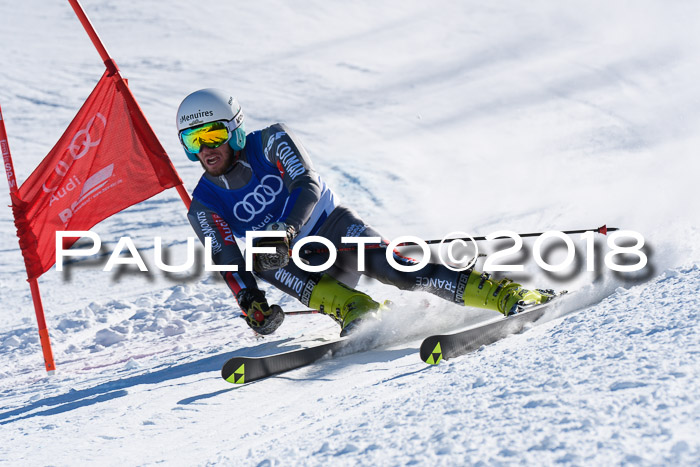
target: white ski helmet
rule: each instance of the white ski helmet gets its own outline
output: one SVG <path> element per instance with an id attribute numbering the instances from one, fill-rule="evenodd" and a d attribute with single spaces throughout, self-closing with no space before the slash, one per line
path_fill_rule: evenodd
<path id="1" fill-rule="evenodd" d="M 177 119 L 178 137 L 188 158 L 193 161 L 198 161 L 197 155 L 186 148 L 181 136 L 181 132 L 188 129 L 197 127 L 211 122 L 220 121 L 224 122 L 229 131 L 228 144 L 235 150 L 240 150 L 244 148 L 246 140 L 246 135 L 244 125 L 244 115 L 240 105 L 234 97 L 224 91 L 213 88 L 207 88 L 190 93 L 181 103 L 177 112 Z"/>

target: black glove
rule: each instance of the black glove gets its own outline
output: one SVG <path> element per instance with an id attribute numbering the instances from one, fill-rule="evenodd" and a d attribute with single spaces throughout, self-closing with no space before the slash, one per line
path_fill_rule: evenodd
<path id="1" fill-rule="evenodd" d="M 273 231 L 281 231 L 286 232 L 286 237 L 280 237 L 260 238 L 256 244 L 259 247 L 274 247 L 277 253 L 255 253 L 253 256 L 253 267 L 256 272 L 279 269 L 284 267 L 289 263 L 290 249 L 291 244 L 296 235 L 296 231 L 294 227 L 281 222 L 276 222 L 267 226 L 266 230 Z"/>
<path id="2" fill-rule="evenodd" d="M 236 296 L 239 305 L 244 311 L 247 324 L 258 333 L 264 335 L 271 334 L 281 325 L 284 320 L 284 314 L 281 308 L 277 305 L 269 306 L 265 297 L 265 293 L 258 289 L 245 288 L 240 290 Z"/>

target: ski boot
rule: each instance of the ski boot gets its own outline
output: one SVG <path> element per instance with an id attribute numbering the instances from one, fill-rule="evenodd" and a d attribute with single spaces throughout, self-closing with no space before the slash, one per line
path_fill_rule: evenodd
<path id="1" fill-rule="evenodd" d="M 318 283 L 314 286 L 309 299 L 309 306 L 335 319 L 341 327 L 341 337 L 353 331 L 362 320 L 369 318 L 377 319 L 379 311 L 385 308 L 385 306 L 371 299 L 368 295 L 347 286 L 328 275 L 324 274 Z"/>
<path id="2" fill-rule="evenodd" d="M 470 271 L 467 279 L 462 298 L 465 305 L 473 307 L 482 308 L 498 311 L 506 316 L 514 315 L 523 307 L 547 302 L 554 297 L 555 293 L 550 289 L 536 289 L 532 290 L 524 289 L 518 284 L 509 279 L 504 278 L 498 282 L 490 278 L 490 274 Z"/>

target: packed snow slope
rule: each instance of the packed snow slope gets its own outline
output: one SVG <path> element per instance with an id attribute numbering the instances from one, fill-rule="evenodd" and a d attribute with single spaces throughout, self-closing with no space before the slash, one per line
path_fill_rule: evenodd
<path id="1" fill-rule="evenodd" d="M 602 260 L 610 249 L 603 236 L 596 241 L 594 271 L 587 271 L 587 242 L 575 236 L 576 262 L 562 273 L 547 273 L 532 260 L 533 241 L 502 262 L 521 262 L 525 271 L 508 275 L 526 284 L 573 291 L 540 325 L 471 354 L 429 367 L 417 357 L 421 337 L 495 318 L 492 312 L 468 310 L 422 293 L 403 293 L 368 279 L 359 286 L 377 299 L 393 299 L 398 309 L 385 317 L 382 347 L 332 359 L 268 380 L 236 388 L 219 378 L 220 366 L 233 354 L 262 355 L 311 343 L 338 331 L 324 316 L 291 316 L 275 335 L 259 340 L 239 318 L 234 298 L 218 278 L 199 269 L 169 276 L 153 268 L 153 237 L 162 236 L 174 264 L 183 259 L 190 231 L 180 197 L 171 189 L 96 225 L 104 246 L 102 255 L 70 265 L 64 273 L 49 271 L 39 280 L 58 370 L 51 378 L 44 371 L 32 303 L 9 207 L 0 211 L 0 464 L 13 465 L 200 465 L 460 465 L 464 464 L 699 465 L 700 369 L 700 251 L 698 185 L 700 138 L 700 6 L 695 2 L 454 2 L 437 6 L 423 2 L 221 2 L 215 6 L 185 2 L 84 0 L 83 5 L 190 191 L 201 174 L 201 167 L 185 158 L 175 133 L 175 112 L 183 96 L 204 86 L 230 89 L 244 106 L 249 131 L 283 120 L 300 136 L 318 171 L 341 198 L 388 237 L 407 235 L 436 239 L 458 229 L 477 236 L 504 229 L 522 232 L 575 229 L 605 224 L 641 233 L 649 263 L 638 273 L 614 273 Z M 63 132 L 105 69 L 67 2 L 29 1 L 0 3 L 0 100 L 19 182 L 25 180 Z M 131 236 L 150 269 L 147 274 L 129 266 L 109 273 L 101 270 L 120 237 Z M 270 289 L 269 299 L 292 311 L 302 305 Z M 549 263 L 561 262 L 566 251 L 549 247 Z M 510 245 L 485 243 L 487 254 Z M 0 205 L 11 204 L 6 190 L 0 190 Z"/>

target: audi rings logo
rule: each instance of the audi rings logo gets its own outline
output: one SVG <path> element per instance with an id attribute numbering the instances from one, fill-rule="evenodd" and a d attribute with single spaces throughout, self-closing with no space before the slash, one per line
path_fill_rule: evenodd
<path id="1" fill-rule="evenodd" d="M 283 182 L 280 177 L 273 175 L 267 175 L 261 179 L 261 183 L 253 191 L 249 193 L 240 201 L 233 206 L 233 214 L 242 222 L 249 222 L 253 220 L 256 215 L 260 213 L 275 200 L 276 196 L 283 190 Z"/>
<path id="2" fill-rule="evenodd" d="M 69 149 L 74 160 L 76 160 L 84 156 L 88 152 L 90 148 L 99 145 L 107 122 L 105 117 L 101 113 L 97 112 L 88 122 L 85 128 L 78 131 L 73 138 L 70 144 Z M 99 130 L 95 130 L 96 135 L 91 135 L 91 130 L 97 116 L 102 122 L 102 128 Z M 97 138 L 93 140 L 94 137 Z"/>
<path id="3" fill-rule="evenodd" d="M 58 177 L 56 186 L 48 187 L 46 182 L 41 186 L 45 193 L 54 193 L 74 162 L 86 155 L 91 148 L 99 145 L 105 130 L 107 122 L 106 118 L 98 111 L 88 122 L 86 127 L 76 132 L 69 145 L 68 149 L 72 157 L 69 161 L 59 160 L 54 168 L 55 173 Z M 92 128 L 97 118 L 102 122 L 101 128 L 96 127 Z"/>

